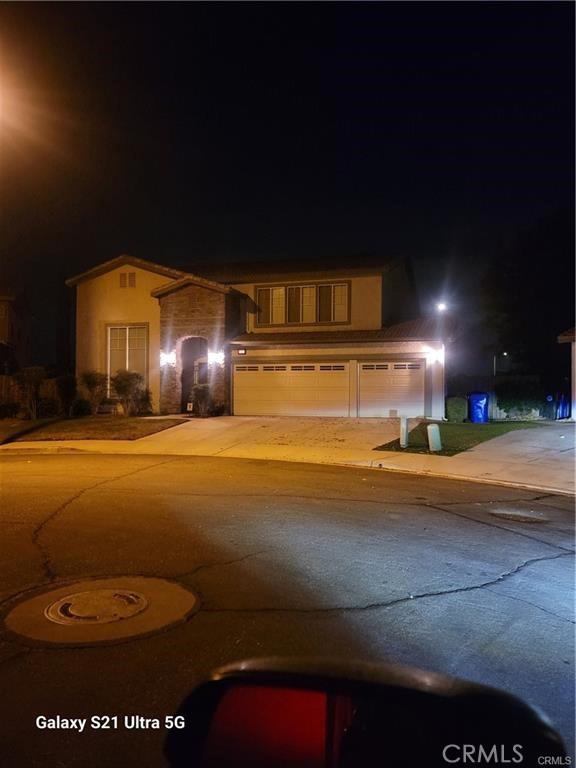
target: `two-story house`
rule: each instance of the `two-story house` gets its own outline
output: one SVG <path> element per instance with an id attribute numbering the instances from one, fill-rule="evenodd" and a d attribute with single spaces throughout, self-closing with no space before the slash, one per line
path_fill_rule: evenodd
<path id="1" fill-rule="evenodd" d="M 345 266 L 336 261 L 303 264 L 273 262 L 223 267 L 196 266 L 193 270 L 174 269 L 128 256 L 119 256 L 67 281 L 76 291 L 76 373 L 96 369 L 112 377 L 118 369 L 140 371 L 151 392 L 154 410 L 165 414 L 185 411 L 192 384 L 208 382 L 214 399 L 234 415 L 278 415 L 356 417 L 392 417 L 400 415 L 439 418 L 444 416 L 444 337 L 436 319 L 409 319 L 415 311 L 415 294 L 404 262 L 360 258 Z"/>

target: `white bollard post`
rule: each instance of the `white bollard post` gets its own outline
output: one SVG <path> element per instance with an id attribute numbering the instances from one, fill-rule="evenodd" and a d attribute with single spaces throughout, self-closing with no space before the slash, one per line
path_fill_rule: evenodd
<path id="1" fill-rule="evenodd" d="M 408 445 L 408 420 L 406 416 L 400 416 L 400 447 L 405 449 Z"/>
<path id="2" fill-rule="evenodd" d="M 436 452 L 442 450 L 442 446 L 441 441 L 440 432 L 438 424 L 431 424 L 427 426 L 427 432 L 429 447 L 430 452 Z"/>

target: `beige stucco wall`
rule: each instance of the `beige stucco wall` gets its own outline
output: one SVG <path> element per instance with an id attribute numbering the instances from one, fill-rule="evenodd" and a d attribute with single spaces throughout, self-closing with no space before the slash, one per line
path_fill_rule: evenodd
<path id="1" fill-rule="evenodd" d="M 158 300 L 150 295 L 152 290 L 170 281 L 167 277 L 132 266 L 125 265 L 99 276 L 80 283 L 77 287 L 76 330 L 76 375 L 88 370 L 95 370 L 107 373 L 107 326 L 113 324 L 148 324 L 148 386 L 151 392 L 153 409 L 157 412 L 159 408 L 160 384 L 160 310 Z M 119 276 L 120 272 L 136 272 L 136 288 L 119 288 Z"/>
<path id="2" fill-rule="evenodd" d="M 249 302 L 246 332 L 270 333 L 314 330 L 320 330 L 324 331 L 350 329 L 358 330 L 377 329 L 381 327 L 382 309 L 382 279 L 380 275 L 351 278 L 350 323 L 305 325 L 265 326 L 255 326 L 256 315 L 254 311 L 250 311 Z M 256 286 L 265 286 L 266 282 L 237 284 L 231 287 L 245 294 L 254 302 L 256 294 Z M 319 282 L 349 282 L 340 277 L 321 281 L 291 280 L 273 283 L 270 285 L 304 285 Z"/>

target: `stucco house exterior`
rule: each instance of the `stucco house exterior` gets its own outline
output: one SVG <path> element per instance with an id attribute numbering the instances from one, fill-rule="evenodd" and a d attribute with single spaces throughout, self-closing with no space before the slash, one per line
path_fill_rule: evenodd
<path id="1" fill-rule="evenodd" d="M 358 258 L 346 264 L 335 261 L 302 264 L 273 262 L 222 267 L 197 266 L 191 270 L 170 268 L 124 254 L 66 281 L 76 292 L 76 374 L 95 369 L 112 377 L 120 368 L 141 372 L 150 390 L 154 411 L 166 414 L 184 412 L 194 383 L 208 383 L 213 400 L 234 415 L 318 415 L 342 417 L 392 417 L 399 416 L 444 418 L 444 364 L 445 334 L 436 319 L 415 317 L 416 296 L 404 262 Z"/>
<path id="2" fill-rule="evenodd" d="M 570 328 L 560 334 L 557 338 L 558 343 L 571 345 L 571 418 L 576 419 L 576 345 L 575 328 Z"/>

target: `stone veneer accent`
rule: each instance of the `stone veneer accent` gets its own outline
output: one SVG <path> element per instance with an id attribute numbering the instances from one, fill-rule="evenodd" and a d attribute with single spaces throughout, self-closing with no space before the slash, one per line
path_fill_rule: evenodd
<path id="1" fill-rule="evenodd" d="M 160 396 L 160 412 L 168 414 L 180 412 L 181 396 L 181 375 L 182 371 L 180 351 L 182 341 L 189 337 L 205 337 L 209 351 L 225 350 L 226 354 L 224 366 L 216 365 L 209 367 L 209 381 L 212 397 L 215 401 L 223 403 L 229 408 L 229 356 L 226 346 L 226 322 L 227 294 L 196 285 L 186 285 L 160 297 L 160 327 L 161 349 L 164 353 L 176 350 L 176 365 L 161 367 Z"/>

